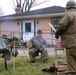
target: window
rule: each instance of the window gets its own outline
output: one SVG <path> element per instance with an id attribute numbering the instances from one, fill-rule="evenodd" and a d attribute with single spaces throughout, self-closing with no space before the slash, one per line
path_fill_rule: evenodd
<path id="1" fill-rule="evenodd" d="M 52 19 L 52 24 L 55 25 L 59 25 L 59 22 L 61 18 L 52 18 L 51 21 Z"/>
<path id="2" fill-rule="evenodd" d="M 57 18 L 53 18 L 52 17 L 51 22 L 55 29 L 57 29 L 59 25 L 59 21 L 61 20 L 61 17 Z M 54 32 L 51 28 L 51 34 L 54 34 Z"/>
<path id="3" fill-rule="evenodd" d="M 25 32 L 31 32 L 31 23 L 25 23 Z"/>

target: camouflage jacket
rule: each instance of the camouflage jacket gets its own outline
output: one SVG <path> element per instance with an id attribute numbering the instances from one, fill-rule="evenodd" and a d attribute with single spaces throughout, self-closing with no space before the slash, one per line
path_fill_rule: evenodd
<path id="1" fill-rule="evenodd" d="M 45 48 L 47 44 L 47 43 L 43 37 L 40 38 L 36 36 L 35 36 L 31 38 L 29 42 L 30 46 L 30 48 Z"/>
<path id="2" fill-rule="evenodd" d="M 61 37 L 61 43 L 63 47 L 68 48 L 76 48 L 76 11 L 68 11 L 61 20 L 59 24 L 59 26 L 56 32 L 56 35 L 60 35 Z"/>

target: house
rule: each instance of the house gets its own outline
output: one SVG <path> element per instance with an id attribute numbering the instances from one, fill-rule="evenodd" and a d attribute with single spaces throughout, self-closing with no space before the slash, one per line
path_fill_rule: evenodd
<path id="1" fill-rule="evenodd" d="M 11 36 L 18 37 L 22 40 L 27 42 L 32 36 L 36 35 L 36 31 L 39 29 L 42 29 L 43 33 L 43 35 L 48 42 L 53 44 L 53 36 L 54 38 L 53 33 L 53 31 L 49 25 L 50 22 L 56 29 L 58 25 L 60 20 L 63 16 L 65 11 L 65 8 L 60 6 L 51 6 L 53 7 L 49 7 L 41 9 L 30 11 L 25 12 L 21 13 L 14 14 L 10 15 L 2 16 L 0 18 L 0 34 L 2 35 L 6 34 L 9 38 L 10 36 L 13 37 Z"/>

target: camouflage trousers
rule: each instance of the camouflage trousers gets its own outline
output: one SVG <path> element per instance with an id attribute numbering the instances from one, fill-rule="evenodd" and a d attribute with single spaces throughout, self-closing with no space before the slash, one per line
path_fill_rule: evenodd
<path id="1" fill-rule="evenodd" d="M 48 59 L 48 54 L 47 50 L 43 50 L 41 51 L 34 48 L 32 48 L 31 50 L 30 48 L 29 55 L 30 57 L 30 61 L 35 60 L 35 57 L 38 56 L 39 53 L 42 53 L 42 59 L 43 61 L 47 59 Z"/>
<path id="2" fill-rule="evenodd" d="M 66 51 L 67 63 L 69 74 L 70 75 L 76 75 L 76 49 L 66 49 Z"/>

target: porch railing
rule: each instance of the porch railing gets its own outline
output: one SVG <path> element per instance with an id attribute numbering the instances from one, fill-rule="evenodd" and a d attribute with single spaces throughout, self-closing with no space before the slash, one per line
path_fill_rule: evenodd
<path id="1" fill-rule="evenodd" d="M 21 32 L 15 32 L 5 31 L 1 31 L 1 35 L 7 35 L 8 38 L 15 37 L 19 38 L 22 42 L 23 40 L 23 34 L 27 35 L 31 35 L 28 33 L 28 34 L 24 32 L 19 33 Z M 45 32 L 47 31 L 43 31 L 43 35 L 45 39 L 46 39 L 49 44 L 54 45 L 55 45 L 55 40 L 56 40 L 54 35 L 52 35 L 49 31 Z M 28 37 L 24 38 L 27 39 L 28 39 Z M 33 31 L 32 33 L 34 33 Z"/>

